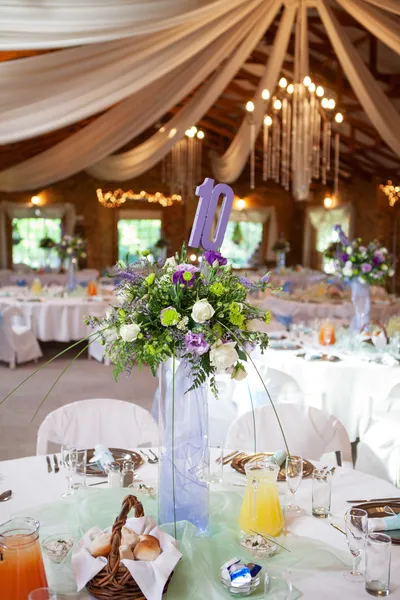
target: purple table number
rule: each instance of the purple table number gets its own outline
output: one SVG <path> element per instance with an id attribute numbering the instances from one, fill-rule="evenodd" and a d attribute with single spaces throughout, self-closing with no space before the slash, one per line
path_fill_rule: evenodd
<path id="1" fill-rule="evenodd" d="M 231 187 L 226 184 L 218 184 L 214 186 L 214 180 L 210 178 L 205 178 L 204 182 L 196 188 L 196 195 L 200 197 L 189 242 L 189 246 L 195 248 L 199 247 L 200 243 L 205 250 L 218 250 L 221 246 L 223 242 L 233 203 L 234 193 Z M 223 195 L 223 200 L 215 234 L 211 242 L 211 235 L 214 218 L 217 210 L 218 200 L 221 195 Z"/>

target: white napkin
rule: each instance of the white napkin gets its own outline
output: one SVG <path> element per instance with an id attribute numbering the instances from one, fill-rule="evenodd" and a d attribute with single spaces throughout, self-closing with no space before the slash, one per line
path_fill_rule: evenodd
<path id="1" fill-rule="evenodd" d="M 171 536 L 160 529 L 152 517 L 128 518 L 125 525 L 138 534 L 147 534 L 152 535 L 158 539 L 161 547 L 161 553 L 156 560 L 149 562 L 124 559 L 121 561 L 127 568 L 137 583 L 143 594 L 149 600 L 161 600 L 165 585 L 169 577 L 182 556 L 178 549 L 177 541 Z M 74 550 L 72 557 L 72 566 L 78 590 L 81 591 L 88 582 L 106 566 L 107 559 L 103 557 L 95 558 L 91 555 L 89 549 L 92 539 L 103 532 L 98 526 L 90 529 L 79 542 Z M 105 531 L 110 532 L 112 528 L 108 527 Z"/>

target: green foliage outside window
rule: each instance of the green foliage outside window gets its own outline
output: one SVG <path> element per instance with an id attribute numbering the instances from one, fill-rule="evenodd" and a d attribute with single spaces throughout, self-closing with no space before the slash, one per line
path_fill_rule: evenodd
<path id="1" fill-rule="evenodd" d="M 12 221 L 13 234 L 16 239 L 16 231 L 21 239 L 17 244 L 14 243 L 12 249 L 12 258 L 13 264 L 24 264 L 36 269 L 40 268 L 46 265 L 54 269 L 58 268 L 60 262 L 55 250 L 50 251 L 40 248 L 40 241 L 47 236 L 57 243 L 61 241 L 61 219 L 31 218 L 14 218 Z M 49 255 L 49 263 L 47 259 Z"/>
<path id="2" fill-rule="evenodd" d="M 262 241 L 263 231 L 263 224 L 254 222 L 246 221 L 235 222 L 229 221 L 224 241 L 220 252 L 230 261 L 235 268 L 243 268 L 249 266 L 249 262 L 254 252 Z"/>
<path id="3" fill-rule="evenodd" d="M 140 252 L 144 250 L 153 248 L 161 236 L 161 219 L 122 219 L 118 221 L 118 258 L 124 260 L 129 252 L 129 261 L 132 262 L 140 258 Z"/>

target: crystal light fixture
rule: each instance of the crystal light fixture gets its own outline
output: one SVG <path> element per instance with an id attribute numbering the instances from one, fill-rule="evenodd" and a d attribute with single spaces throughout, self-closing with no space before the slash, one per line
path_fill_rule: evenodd
<path id="1" fill-rule="evenodd" d="M 168 184 L 171 193 L 179 194 L 183 199 L 187 199 L 192 196 L 197 185 L 201 184 L 202 176 L 202 144 L 205 137 L 204 131 L 200 130 L 195 126 L 193 126 L 185 131 L 185 137 L 175 144 L 170 153 L 166 156 L 162 162 L 162 181 Z"/>

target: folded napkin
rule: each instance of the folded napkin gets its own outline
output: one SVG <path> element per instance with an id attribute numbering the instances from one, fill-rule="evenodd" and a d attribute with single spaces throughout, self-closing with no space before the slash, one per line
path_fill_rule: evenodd
<path id="1" fill-rule="evenodd" d="M 395 516 L 390 516 L 379 518 L 372 518 L 368 519 L 368 532 L 381 531 L 385 531 L 396 530 L 400 529 L 400 513 Z"/>
<path id="2" fill-rule="evenodd" d="M 162 553 L 153 561 L 148 562 L 125 559 L 121 561 L 129 571 L 147 600 L 161 600 L 165 584 L 182 556 L 178 549 L 176 540 L 158 527 L 152 517 L 129 518 L 125 524 L 139 535 L 146 534 L 156 537 L 159 541 Z M 90 529 L 79 542 L 73 552 L 71 561 L 78 592 L 82 590 L 89 581 L 104 568 L 108 560 L 104 557 L 94 558 L 89 551 L 91 539 L 104 532 L 97 526 Z M 112 528 L 108 527 L 105 531 L 110 532 Z"/>
<path id="3" fill-rule="evenodd" d="M 280 468 L 286 460 L 287 454 L 286 450 L 280 449 L 276 450 L 272 456 L 272 457 L 278 465 Z"/>
<path id="4" fill-rule="evenodd" d="M 95 451 L 93 456 L 89 462 L 92 463 L 98 463 L 104 471 L 114 460 L 113 456 L 108 448 L 100 444 L 95 446 Z"/>

